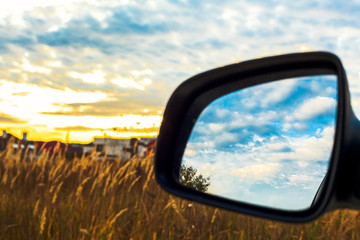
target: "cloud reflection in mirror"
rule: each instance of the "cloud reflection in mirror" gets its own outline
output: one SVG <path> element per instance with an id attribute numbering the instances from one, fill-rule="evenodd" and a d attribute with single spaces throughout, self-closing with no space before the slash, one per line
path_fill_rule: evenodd
<path id="1" fill-rule="evenodd" d="M 234 92 L 217 99 L 204 109 L 197 121 L 192 131 L 185 150 L 182 164 L 192 167 L 205 176 L 210 178 L 210 184 L 207 191 L 208 193 L 243 202 L 280 209 L 293 210 L 300 210 L 309 208 L 328 169 L 334 137 L 337 103 L 337 77 L 332 75 L 319 75 L 278 81 L 255 86 Z"/>

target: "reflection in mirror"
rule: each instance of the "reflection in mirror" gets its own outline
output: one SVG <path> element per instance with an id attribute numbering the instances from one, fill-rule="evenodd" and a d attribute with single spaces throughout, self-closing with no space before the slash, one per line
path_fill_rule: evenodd
<path id="1" fill-rule="evenodd" d="M 337 77 L 333 75 L 314 76 L 288 79 L 259 85 L 233 92 L 215 100 L 203 110 L 194 127 L 187 143 L 182 162 L 182 166 L 191 167 L 195 172 L 193 179 L 201 175 L 207 185 L 204 192 L 230 199 L 257 205 L 287 210 L 301 210 L 309 208 L 328 169 L 334 140 L 337 105 Z M 180 179 L 184 177 L 184 172 L 180 172 Z"/>

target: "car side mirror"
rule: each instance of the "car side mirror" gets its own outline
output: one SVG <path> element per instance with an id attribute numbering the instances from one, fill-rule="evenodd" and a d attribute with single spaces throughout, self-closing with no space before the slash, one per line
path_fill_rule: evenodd
<path id="1" fill-rule="evenodd" d="M 258 59 L 226 66 L 202 73 L 187 80 L 176 89 L 168 102 L 158 138 L 155 159 L 155 172 L 158 183 L 166 190 L 181 197 L 222 208 L 262 217 L 289 222 L 306 222 L 314 219 L 326 211 L 344 207 L 351 208 L 360 208 L 359 165 L 356 157 L 358 153 L 360 138 L 360 125 L 351 108 L 348 86 L 344 69 L 339 58 L 330 53 L 321 52 L 291 54 Z"/>

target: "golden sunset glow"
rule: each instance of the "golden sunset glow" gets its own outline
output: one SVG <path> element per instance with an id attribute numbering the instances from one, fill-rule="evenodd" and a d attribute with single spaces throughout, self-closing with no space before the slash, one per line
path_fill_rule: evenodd
<path id="1" fill-rule="evenodd" d="M 137 109 L 140 114 L 127 114 L 123 112 L 116 113 L 116 108 L 103 114 L 101 112 L 101 107 L 95 109 L 91 104 L 111 102 L 114 101 L 112 95 L 101 91 L 87 91 L 73 90 L 65 86 L 61 89 L 56 89 L 49 86 L 36 85 L 26 82 L 13 82 L 2 79 L 0 81 L 0 88 L 3 93 L 1 97 L 0 106 L 2 110 L 0 117 L 2 124 L 1 128 L 21 138 L 22 132 L 28 132 L 28 136 L 30 140 L 41 140 L 46 141 L 55 140 L 84 143 L 91 142 L 94 137 L 130 138 L 133 137 L 153 137 L 157 136 L 162 118 L 162 110 L 150 108 Z M 46 62 L 46 67 L 32 64 L 27 59 L 23 59 L 23 64 L 15 64 L 19 69 L 12 69 L 12 72 L 17 72 L 23 76 L 24 80 L 28 80 L 27 74 L 32 73 L 47 75 L 52 73 L 51 67 L 61 66 L 56 61 L 52 62 Z M 79 79 L 85 83 L 98 85 L 103 84 L 106 80 L 106 74 L 101 71 L 95 70 L 89 73 L 68 72 L 66 75 L 74 79 Z M 151 79 L 145 78 L 138 83 L 132 79 L 114 79 L 110 81 L 122 88 L 134 88 L 138 90 L 143 91 L 147 85 L 151 85 Z M 132 75 L 139 76 L 145 73 L 151 73 L 150 69 L 143 72 L 132 71 Z M 72 104 L 76 104 L 75 108 Z"/>
<path id="2" fill-rule="evenodd" d="M 23 132 L 28 132 L 28 140 L 41 141 L 51 141 L 56 140 L 60 141 L 65 142 L 69 139 L 69 143 L 88 143 L 92 141 L 94 137 L 100 137 L 123 138 L 130 138 L 151 137 L 155 137 L 158 135 L 158 131 L 159 127 L 145 128 L 130 128 L 104 129 L 95 129 L 87 128 L 82 126 L 78 126 L 65 128 L 53 128 L 45 126 L 33 126 L 28 124 L 26 125 L 11 125 L 3 124 L 2 129 L 12 134 L 21 139 Z M 69 136 L 67 140 L 67 135 Z"/>
<path id="3" fill-rule="evenodd" d="M 308 46 L 303 45 L 299 47 L 300 52 L 307 52 L 311 51 L 311 48 Z"/>
<path id="4" fill-rule="evenodd" d="M 151 116 L 131 115 L 115 117 L 97 117 L 85 116 L 81 117 L 67 116 L 35 115 L 34 119 L 29 119 L 29 122 L 22 122 L 19 118 L 17 123 L 6 123 L 2 124 L 2 129 L 15 135 L 20 138 L 23 132 L 27 132 L 29 140 L 43 140 L 47 141 L 54 140 L 66 141 L 66 135 L 69 134 L 68 141 L 73 142 L 86 143 L 91 142 L 94 137 L 130 138 L 135 137 L 153 137 L 157 136 L 160 124 L 162 120 L 162 116 Z"/>

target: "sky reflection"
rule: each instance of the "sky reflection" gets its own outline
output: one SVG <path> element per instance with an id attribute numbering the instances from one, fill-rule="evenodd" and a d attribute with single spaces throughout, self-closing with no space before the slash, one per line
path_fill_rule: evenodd
<path id="1" fill-rule="evenodd" d="M 183 163 L 194 167 L 203 175 L 211 177 L 210 193 L 237 200 L 265 206 L 291 210 L 305 209 L 309 207 L 328 168 L 334 137 L 337 103 L 337 77 L 330 75 L 322 75 L 283 80 L 260 85 L 237 91 L 224 96 L 214 101 L 202 112 L 193 129 L 185 151 Z"/>

